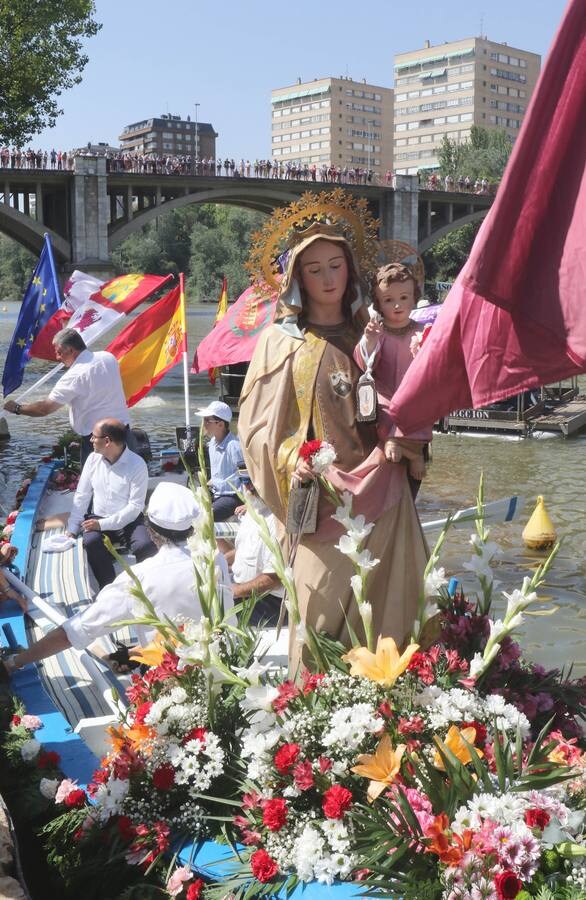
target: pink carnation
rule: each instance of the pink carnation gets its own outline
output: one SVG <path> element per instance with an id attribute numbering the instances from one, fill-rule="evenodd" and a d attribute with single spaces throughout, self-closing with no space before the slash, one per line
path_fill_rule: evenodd
<path id="1" fill-rule="evenodd" d="M 21 717 L 20 724 L 26 728 L 27 730 L 34 731 L 41 729 L 43 727 L 43 723 L 40 718 L 34 715 L 25 714 Z"/>
<path id="2" fill-rule="evenodd" d="M 63 803 L 69 794 L 73 791 L 79 789 L 76 780 L 67 779 L 63 779 L 57 789 L 55 796 L 55 804 Z"/>
<path id="3" fill-rule="evenodd" d="M 167 892 L 173 897 L 177 896 L 182 893 L 184 883 L 192 879 L 193 874 L 189 866 L 184 866 L 175 870 L 168 880 L 166 886 Z"/>

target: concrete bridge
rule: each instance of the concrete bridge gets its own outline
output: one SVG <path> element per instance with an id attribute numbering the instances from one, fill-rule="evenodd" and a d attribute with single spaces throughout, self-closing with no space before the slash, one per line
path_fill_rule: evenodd
<path id="1" fill-rule="evenodd" d="M 270 214 L 274 208 L 296 200 L 303 192 L 332 189 L 334 185 L 304 181 L 193 175 L 161 175 L 107 172 L 105 157 L 76 157 L 74 171 L 0 169 L 0 231 L 13 238 L 34 253 L 40 252 L 45 231 L 50 234 L 57 264 L 63 273 L 79 268 L 108 276 L 111 272 L 110 252 L 131 234 L 167 211 L 195 203 L 225 203 Z M 417 176 L 396 176 L 394 187 L 374 185 L 342 185 L 351 193 L 366 198 L 374 216 L 380 220 L 380 237 L 404 241 L 424 252 L 450 231 L 484 217 L 493 200 L 492 196 L 420 190 Z"/>

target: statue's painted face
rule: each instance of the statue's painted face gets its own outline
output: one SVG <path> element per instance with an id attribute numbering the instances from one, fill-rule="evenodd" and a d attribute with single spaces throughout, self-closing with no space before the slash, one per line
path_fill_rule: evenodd
<path id="1" fill-rule="evenodd" d="M 301 253 L 299 264 L 302 283 L 308 298 L 308 316 L 311 321 L 312 310 L 334 311 L 338 308 L 342 315 L 342 303 L 348 280 L 348 265 L 344 251 L 339 243 L 325 240 L 317 240 Z"/>
<path id="2" fill-rule="evenodd" d="M 415 282 L 411 279 L 404 281 L 396 281 L 386 285 L 378 284 L 375 290 L 375 295 L 380 312 L 384 319 L 386 324 L 393 328 L 400 328 L 408 325 L 410 312 L 415 308 Z"/>

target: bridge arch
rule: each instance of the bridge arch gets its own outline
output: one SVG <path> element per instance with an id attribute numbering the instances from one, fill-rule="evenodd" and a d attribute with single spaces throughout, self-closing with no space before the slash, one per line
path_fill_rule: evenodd
<path id="1" fill-rule="evenodd" d="M 49 234 L 55 258 L 59 263 L 68 262 L 71 257 L 71 249 L 69 241 L 65 239 L 46 226 L 7 204 L 0 203 L 0 231 L 17 242 L 33 253 L 39 255 L 43 247 L 45 233 Z"/>
<path id="2" fill-rule="evenodd" d="M 166 201 L 135 214 L 129 222 L 114 226 L 110 232 L 108 241 L 110 252 L 132 234 L 141 229 L 152 220 L 174 209 L 178 209 L 191 204 L 215 203 L 238 206 L 267 214 L 271 214 L 276 207 L 285 205 L 299 199 L 299 193 L 272 190 L 268 187 L 261 188 L 251 196 L 250 189 L 229 186 L 219 190 L 215 189 L 189 193 Z"/>
<path id="3" fill-rule="evenodd" d="M 464 225 L 480 221 L 485 217 L 488 212 L 490 207 L 474 211 L 476 212 L 458 218 L 433 232 L 419 243 L 418 252 L 422 254 L 433 247 L 439 240 L 451 232 L 463 227 Z"/>

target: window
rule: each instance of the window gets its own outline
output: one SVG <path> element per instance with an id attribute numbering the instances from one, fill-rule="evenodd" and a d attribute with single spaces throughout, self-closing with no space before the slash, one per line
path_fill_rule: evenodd
<path id="1" fill-rule="evenodd" d="M 395 130 L 396 131 L 398 132 L 407 130 L 407 125 L 406 123 L 403 123 L 396 125 Z"/>

